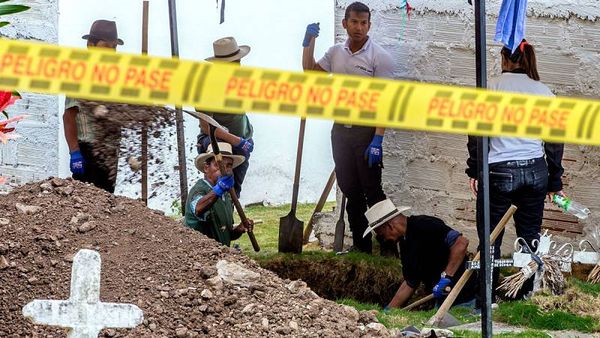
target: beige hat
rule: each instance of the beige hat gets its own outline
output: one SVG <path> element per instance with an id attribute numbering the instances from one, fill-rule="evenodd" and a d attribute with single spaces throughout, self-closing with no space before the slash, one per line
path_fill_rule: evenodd
<path id="1" fill-rule="evenodd" d="M 233 159 L 233 168 L 237 167 L 245 161 L 245 157 L 240 155 L 233 155 L 232 146 L 228 143 L 222 142 L 218 142 L 219 149 L 223 157 L 227 157 Z M 195 164 L 197 169 L 204 173 L 204 165 L 206 161 L 214 156 L 213 149 L 212 150 L 212 144 L 208 146 L 206 153 L 201 154 L 197 156 L 195 160 Z"/>
<path id="2" fill-rule="evenodd" d="M 230 62 L 239 60 L 248 54 L 251 50 L 250 46 L 244 45 L 240 46 L 239 47 L 234 37 L 227 37 L 216 40 L 213 43 L 214 56 L 204 59 L 208 61 Z"/>
<path id="3" fill-rule="evenodd" d="M 365 215 L 369 223 L 368 227 L 363 234 L 363 238 L 370 232 L 392 219 L 403 212 L 412 208 L 405 206 L 401 206 L 398 209 L 390 199 L 386 199 L 374 205 L 365 212 Z"/>

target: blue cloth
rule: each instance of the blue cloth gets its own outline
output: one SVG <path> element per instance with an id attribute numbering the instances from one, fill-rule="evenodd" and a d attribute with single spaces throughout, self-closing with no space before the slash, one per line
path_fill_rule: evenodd
<path id="1" fill-rule="evenodd" d="M 503 0 L 500 10 L 497 23 L 495 39 L 497 42 L 501 42 L 513 52 L 518 48 L 522 40 L 525 36 L 525 22 L 527 11 L 527 0 Z"/>
<path id="2" fill-rule="evenodd" d="M 443 277 L 439 281 L 434 287 L 432 291 L 435 298 L 440 299 L 438 298 L 442 298 L 448 294 L 445 290 L 446 287 L 451 285 L 452 281 L 448 278 Z"/>

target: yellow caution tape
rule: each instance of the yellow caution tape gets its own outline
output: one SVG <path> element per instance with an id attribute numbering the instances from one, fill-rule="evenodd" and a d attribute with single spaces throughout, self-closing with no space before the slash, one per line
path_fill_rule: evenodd
<path id="1" fill-rule="evenodd" d="M 312 72 L 304 73 L 264 69 L 117 53 L 99 49 L 76 49 L 36 43 L 1 39 L 0 44 L 0 88 L 52 94 L 62 93 L 75 98 L 152 105 L 172 105 L 197 107 L 207 111 L 221 111 L 235 113 L 250 111 L 289 115 L 297 117 L 331 119 L 339 123 L 463 134 L 538 138 L 555 142 L 600 145 L 600 101 L 561 97 L 557 98 L 496 92 L 472 88 L 389 80 Z"/>

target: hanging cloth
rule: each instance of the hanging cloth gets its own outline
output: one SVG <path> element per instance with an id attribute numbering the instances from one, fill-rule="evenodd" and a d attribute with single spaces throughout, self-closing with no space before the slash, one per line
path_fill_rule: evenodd
<path id="1" fill-rule="evenodd" d="M 221 0 L 220 15 L 220 24 L 223 24 L 225 20 L 225 0 Z M 216 4 L 218 10 L 219 7 L 219 0 L 216 0 Z"/>
<path id="2" fill-rule="evenodd" d="M 527 0 L 503 0 L 501 5 L 497 23 L 495 39 L 497 42 L 501 42 L 513 52 L 518 48 L 525 35 L 525 23 L 527 11 Z"/>

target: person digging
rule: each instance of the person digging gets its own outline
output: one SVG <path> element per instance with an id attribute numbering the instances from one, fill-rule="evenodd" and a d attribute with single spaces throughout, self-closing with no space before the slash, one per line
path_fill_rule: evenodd
<path id="1" fill-rule="evenodd" d="M 221 151 L 224 167 L 227 172 L 224 176 L 220 171 L 212 149 L 212 145 L 209 145 L 207 151 L 195 158 L 195 165 L 205 176 L 191 188 L 186 202 L 187 206 L 185 214 L 185 225 L 204 234 L 208 237 L 214 239 L 226 246 L 230 246 L 232 240 L 239 239 L 244 232 L 253 230 L 254 221 L 248 219 L 249 228 L 242 223 L 233 228 L 233 218 L 234 208 L 229 191 L 234 184 L 234 178 L 231 171 L 245 161 L 245 157 L 240 155 L 233 155 L 231 144 L 219 141 L 218 145 Z"/>
<path id="2" fill-rule="evenodd" d="M 462 234 L 446 225 L 441 219 L 424 215 L 408 217 L 402 214 L 411 207 L 396 207 L 390 199 L 385 199 L 368 209 L 365 215 L 370 224 L 362 236 L 366 236 L 373 231 L 379 239 L 394 244 L 399 243 L 402 268 L 404 280 L 393 298 L 384 310 L 401 307 L 409 300 L 421 283 L 425 285 L 425 290 L 431 290 L 439 306 L 447 294 L 447 287 L 451 287 L 458 281 L 465 269 L 467 249 L 469 242 Z M 472 277 L 457 298 L 456 304 L 474 303 L 474 299 L 476 287 L 476 279 Z"/>

